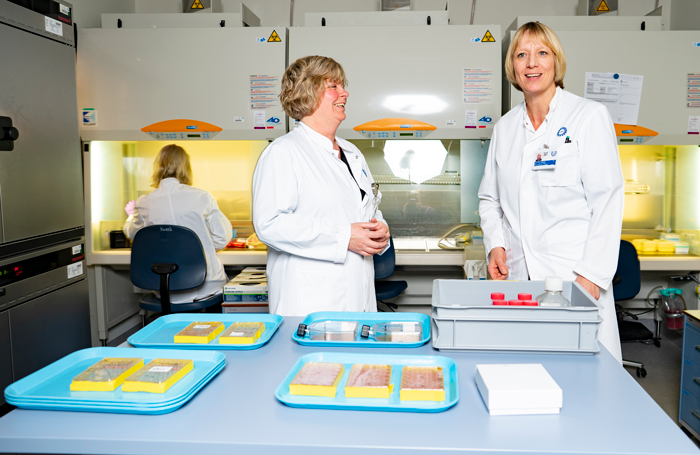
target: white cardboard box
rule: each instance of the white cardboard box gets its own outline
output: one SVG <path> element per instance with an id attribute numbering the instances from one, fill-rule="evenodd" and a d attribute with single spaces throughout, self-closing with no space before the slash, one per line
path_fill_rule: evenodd
<path id="1" fill-rule="evenodd" d="M 233 302 L 250 303 L 254 303 L 258 302 L 267 304 L 268 300 L 268 284 L 266 280 L 238 281 L 234 279 L 234 280 L 228 282 L 224 287 L 224 303 Z"/>
<path id="2" fill-rule="evenodd" d="M 246 303 L 240 302 L 223 302 L 222 305 L 222 311 L 224 314 L 233 313 L 269 313 L 269 305 L 265 302 Z"/>
<path id="3" fill-rule="evenodd" d="M 489 411 L 490 415 L 523 415 L 558 414 L 563 404 L 563 394 L 561 389 L 541 364 L 492 364 L 492 365 L 476 365 L 476 383 L 483 400 Z"/>

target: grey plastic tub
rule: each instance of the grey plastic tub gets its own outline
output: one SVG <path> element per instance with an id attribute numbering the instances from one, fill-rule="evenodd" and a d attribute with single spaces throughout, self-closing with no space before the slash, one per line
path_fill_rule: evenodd
<path id="1" fill-rule="evenodd" d="M 491 292 L 503 292 L 507 300 L 517 299 L 517 293 L 531 293 L 535 297 L 544 292 L 544 281 L 535 281 L 435 280 L 433 285 L 432 310 L 433 347 L 440 350 L 476 351 L 538 352 L 591 354 L 598 352 L 597 332 L 601 319 L 597 313 L 601 305 L 591 297 L 576 282 L 564 282 L 563 295 L 572 302 L 572 307 L 493 306 L 490 296 Z"/>

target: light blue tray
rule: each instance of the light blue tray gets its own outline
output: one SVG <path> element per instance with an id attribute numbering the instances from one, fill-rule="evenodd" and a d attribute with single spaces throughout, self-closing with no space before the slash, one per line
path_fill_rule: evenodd
<path id="1" fill-rule="evenodd" d="M 259 348 L 269 341 L 282 323 L 282 316 L 266 314 L 193 314 L 172 314 L 161 317 L 128 338 L 129 343 L 139 348 L 160 348 L 198 350 L 249 350 Z M 218 337 L 207 344 L 199 344 L 173 343 L 174 336 L 188 325 L 196 321 L 222 321 L 227 329 L 233 322 L 265 322 L 265 330 L 256 342 L 244 345 L 228 344 L 219 344 Z"/>
<path id="2" fill-rule="evenodd" d="M 337 341 L 311 340 L 307 335 L 303 337 L 298 336 L 295 329 L 291 337 L 301 345 L 310 346 L 355 347 L 384 348 L 388 347 L 397 348 L 412 348 L 421 346 L 430 340 L 431 332 L 430 317 L 421 313 L 381 313 L 359 312 L 328 312 L 315 312 L 308 315 L 302 322 L 302 324 L 310 325 L 311 323 L 328 320 L 343 321 L 359 321 L 360 326 L 365 325 L 371 326 L 378 323 L 394 321 L 399 322 L 418 322 L 421 324 L 423 336 L 419 342 L 380 342 L 370 338 L 365 339 L 359 338 L 355 341 Z"/>
<path id="3" fill-rule="evenodd" d="M 456 404 L 459 399 L 458 377 L 456 364 L 452 359 L 442 356 L 391 355 L 326 352 L 318 352 L 301 356 L 274 393 L 277 399 L 290 407 L 355 410 L 394 411 L 433 413 L 445 411 Z M 289 385 L 306 362 L 320 362 L 343 363 L 345 367 L 344 375 L 338 387 L 335 398 L 325 397 L 289 395 Z M 392 377 L 393 391 L 389 399 L 371 398 L 345 398 L 344 390 L 352 365 L 357 363 L 374 364 L 387 364 L 392 365 Z M 432 401 L 400 401 L 399 396 L 402 370 L 403 366 L 439 366 L 443 368 L 445 387 L 445 401 L 438 402 Z"/>
<path id="4" fill-rule="evenodd" d="M 79 404 L 55 402 L 27 402 L 27 403 L 16 401 L 10 404 L 22 409 L 39 410 L 74 411 L 127 414 L 160 415 L 175 411 L 185 404 L 219 372 L 225 367 L 222 365 L 213 370 L 211 375 L 205 380 L 201 382 L 194 388 L 182 399 L 166 406 L 152 407 L 124 406 L 111 405 L 107 406 L 84 404 Z"/>
<path id="5" fill-rule="evenodd" d="M 96 392 L 71 392 L 72 399 L 60 399 L 62 398 L 50 399 L 42 398 L 40 399 L 11 397 L 13 404 L 18 403 L 29 405 L 41 404 L 42 405 L 48 404 L 72 406 L 102 406 L 106 403 L 98 400 L 90 400 L 90 394 Z M 157 408 L 171 405 L 183 401 L 183 396 L 176 399 L 154 403 L 125 401 L 122 403 L 107 402 L 111 408 L 132 408 L 136 407 L 147 408 Z M 192 386 L 192 390 L 197 389 L 204 385 L 223 369 L 226 364 L 222 363 L 198 381 L 195 385 Z M 80 397 L 86 397 L 85 401 Z"/>
<path id="6" fill-rule="evenodd" d="M 176 406 L 173 410 L 180 406 L 189 399 L 221 370 L 225 364 L 225 357 L 223 353 L 214 351 L 192 352 L 177 350 L 114 348 L 104 347 L 85 349 L 71 354 L 56 362 L 16 382 L 5 389 L 5 398 L 8 403 L 22 407 L 43 405 L 57 409 L 64 404 L 80 407 L 89 407 L 90 411 L 112 412 L 110 408 L 114 406 L 115 412 L 126 412 L 127 408 L 136 409 L 137 413 L 140 408 L 151 408 L 155 410 Z M 120 388 L 112 392 L 70 392 L 70 384 L 73 378 L 93 364 L 105 357 L 144 357 L 144 364 L 155 358 L 169 358 L 190 359 L 194 361 L 194 369 L 163 394 L 141 393 L 123 393 Z"/>

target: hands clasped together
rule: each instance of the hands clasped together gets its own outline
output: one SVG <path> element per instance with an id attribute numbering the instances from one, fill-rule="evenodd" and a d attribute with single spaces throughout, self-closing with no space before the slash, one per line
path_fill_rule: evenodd
<path id="1" fill-rule="evenodd" d="M 382 222 L 377 221 L 376 218 L 372 218 L 370 222 L 351 223 L 351 236 L 348 249 L 363 256 L 371 256 L 381 252 L 386 246 L 390 238 L 390 234 L 388 226 Z"/>

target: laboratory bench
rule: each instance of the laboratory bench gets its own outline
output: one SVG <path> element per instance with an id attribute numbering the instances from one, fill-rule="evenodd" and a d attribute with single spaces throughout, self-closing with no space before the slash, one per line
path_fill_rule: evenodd
<path id="1" fill-rule="evenodd" d="M 254 453 L 258 454 L 397 453 L 443 453 L 447 451 L 475 454 L 511 453 L 530 454 L 699 454 L 698 448 L 605 349 L 594 355 L 479 353 L 442 353 L 433 349 L 430 343 L 415 349 L 376 349 L 304 347 L 290 339 L 302 318 L 288 317 L 268 344 L 259 349 L 247 351 L 225 351 L 227 367 L 188 403 L 173 413 L 157 416 L 48 411 L 14 410 L 0 419 L 0 452 L 127 454 Z M 275 390 L 301 355 L 319 351 L 422 355 L 444 355 L 456 361 L 459 380 L 459 403 L 441 413 L 380 412 L 290 408 L 275 399 Z M 498 363 L 541 363 L 563 391 L 563 407 L 559 415 L 519 416 L 490 416 L 475 385 L 475 365 Z"/>

